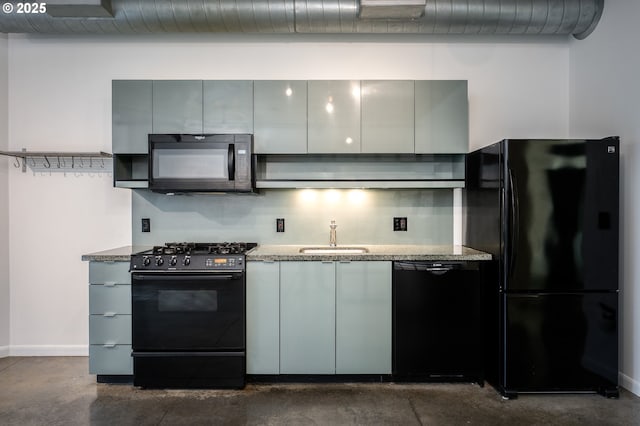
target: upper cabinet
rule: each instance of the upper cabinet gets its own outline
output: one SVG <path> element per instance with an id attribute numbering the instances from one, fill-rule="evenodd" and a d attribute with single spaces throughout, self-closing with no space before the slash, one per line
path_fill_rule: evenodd
<path id="1" fill-rule="evenodd" d="M 160 81 L 153 81 L 153 133 L 175 133 L 198 134 L 203 132 L 203 82 L 199 80 L 164 80 Z"/>
<path id="2" fill-rule="evenodd" d="M 384 81 L 362 81 L 361 88 L 362 140 L 361 153 L 414 153 L 414 81 L 406 81 L 386 80 Z"/>
<path id="3" fill-rule="evenodd" d="M 253 87 L 253 82 L 244 80 L 227 81 L 219 80 L 203 81 L 203 127 L 202 132 L 206 134 L 215 133 L 254 133 L 253 112 L 254 108 Z"/>
<path id="4" fill-rule="evenodd" d="M 466 154 L 468 150 L 468 104 L 467 81 L 415 81 L 415 153 L 435 154 L 442 153 L 453 154 L 457 153 Z"/>
<path id="5" fill-rule="evenodd" d="M 303 154 L 307 152 L 307 81 L 289 81 L 285 80 L 269 81 L 254 81 L 254 152 L 260 154 Z"/>
<path id="6" fill-rule="evenodd" d="M 360 80 L 340 80 L 322 81 L 308 81 L 308 153 L 357 153 L 361 152 L 360 141 Z"/>
<path id="7" fill-rule="evenodd" d="M 292 178 L 282 173 L 292 171 L 308 176 L 310 168 L 334 162 L 339 168 L 330 173 L 325 170 L 321 180 L 334 183 L 340 179 L 336 177 L 348 168 L 344 181 L 381 182 L 393 182 L 394 187 L 411 187 L 410 181 L 424 187 L 426 181 L 453 180 L 455 185 L 459 185 L 460 154 L 467 154 L 469 134 L 467 81 L 407 80 L 206 80 L 114 80 L 112 84 L 112 148 L 114 155 L 114 186 L 133 188 L 148 188 L 148 133 L 210 134 L 215 133 L 254 133 L 254 154 L 381 154 L 376 156 L 356 155 L 347 163 L 340 164 L 329 156 L 261 155 L 257 165 L 270 164 L 261 168 L 278 177 L 258 175 L 258 187 L 290 187 Z M 417 178 L 399 179 L 399 175 L 412 174 L 416 168 L 404 167 L 407 160 L 438 163 Z M 409 154 L 402 163 L 394 157 L 381 158 L 385 154 Z M 452 154 L 431 159 L 410 154 Z M 398 174 L 399 165 L 408 172 Z M 448 177 L 440 176 L 444 169 Z"/>
<path id="8" fill-rule="evenodd" d="M 145 154 L 148 150 L 148 134 L 152 132 L 152 82 L 148 80 L 113 80 L 112 85 L 112 152 L 127 154 Z"/>

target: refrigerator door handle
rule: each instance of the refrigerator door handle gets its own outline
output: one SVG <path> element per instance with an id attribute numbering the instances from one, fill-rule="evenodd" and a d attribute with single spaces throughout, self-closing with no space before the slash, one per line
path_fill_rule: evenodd
<path id="1" fill-rule="evenodd" d="M 509 266 L 507 273 L 507 277 L 511 277 L 514 267 L 517 254 L 516 245 L 519 238 L 519 231 L 518 227 L 519 219 L 519 211 L 518 194 L 515 180 L 511 168 L 508 168 L 508 172 L 510 191 L 510 222 L 510 233 Z"/>

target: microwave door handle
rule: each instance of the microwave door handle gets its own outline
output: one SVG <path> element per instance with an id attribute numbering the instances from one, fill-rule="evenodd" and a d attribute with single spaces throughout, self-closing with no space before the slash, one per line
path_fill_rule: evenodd
<path id="1" fill-rule="evenodd" d="M 233 144 L 229 144 L 228 149 L 228 177 L 230 181 L 236 180 L 235 179 L 235 145 Z"/>

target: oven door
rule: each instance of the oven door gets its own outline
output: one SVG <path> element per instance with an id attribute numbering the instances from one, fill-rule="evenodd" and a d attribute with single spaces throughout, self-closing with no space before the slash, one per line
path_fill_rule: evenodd
<path id="1" fill-rule="evenodd" d="M 134 351 L 160 352 L 215 351 L 245 351 L 245 281 L 243 272 L 195 273 L 187 273 L 165 272 L 166 273 L 132 273 L 132 342 Z"/>

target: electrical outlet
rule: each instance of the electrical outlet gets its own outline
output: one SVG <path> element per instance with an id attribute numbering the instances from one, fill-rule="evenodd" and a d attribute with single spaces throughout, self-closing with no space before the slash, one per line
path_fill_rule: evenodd
<path id="1" fill-rule="evenodd" d="M 141 222 L 142 224 L 142 232 L 150 232 L 150 218 L 142 218 Z"/>
<path id="2" fill-rule="evenodd" d="M 285 232 L 285 219 L 283 218 L 277 218 L 276 221 L 276 232 Z"/>
<path id="3" fill-rule="evenodd" d="M 393 230 L 396 231 L 407 231 L 407 217 L 394 217 L 393 220 Z"/>

